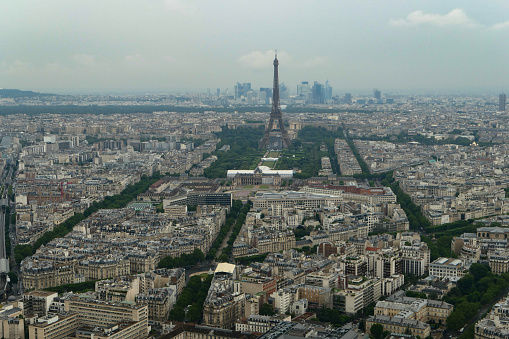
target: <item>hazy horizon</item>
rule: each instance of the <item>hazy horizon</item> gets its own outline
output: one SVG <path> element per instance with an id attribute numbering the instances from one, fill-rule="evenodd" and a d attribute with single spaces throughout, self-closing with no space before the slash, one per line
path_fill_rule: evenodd
<path id="1" fill-rule="evenodd" d="M 280 79 L 295 93 L 297 84 L 304 81 L 325 83 L 327 79 L 337 95 L 344 93 L 366 94 L 378 87 L 383 93 L 494 94 L 505 91 L 509 75 L 508 47 L 504 42 L 509 32 L 509 2 L 495 0 L 477 1 L 406 1 L 402 0 L 341 2 L 326 0 L 319 2 L 297 1 L 270 1 L 244 2 L 229 0 L 155 0 L 67 1 L 59 0 L 49 1 L 21 0 L 0 3 L 0 11 L 6 14 L 0 25 L 3 32 L 0 43 L 4 48 L 0 56 L 0 87 L 60 94 L 201 92 L 232 89 L 236 82 L 251 82 L 254 89 L 272 86 L 272 62 L 276 48 L 280 62 Z"/>

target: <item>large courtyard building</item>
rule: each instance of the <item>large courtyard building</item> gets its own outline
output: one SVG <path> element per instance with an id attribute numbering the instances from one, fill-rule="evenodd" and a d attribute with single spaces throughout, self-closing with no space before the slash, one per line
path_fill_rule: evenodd
<path id="1" fill-rule="evenodd" d="M 227 170 L 227 178 L 232 181 L 234 186 L 255 185 L 280 185 L 283 180 L 287 180 L 292 179 L 295 172 L 294 170 L 273 170 L 266 166 L 260 166 L 253 170 Z"/>

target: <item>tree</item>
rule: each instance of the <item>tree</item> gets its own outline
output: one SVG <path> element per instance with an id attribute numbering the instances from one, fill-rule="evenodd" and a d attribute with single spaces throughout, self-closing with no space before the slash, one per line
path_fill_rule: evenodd
<path id="1" fill-rule="evenodd" d="M 383 326 L 380 324 L 373 324 L 370 329 L 370 333 L 374 336 L 375 339 L 382 339 L 383 333 Z"/>
<path id="2" fill-rule="evenodd" d="M 467 274 L 458 281 L 457 285 L 463 295 L 467 295 L 472 292 L 472 290 L 474 287 L 474 276 L 470 274 Z"/>
<path id="3" fill-rule="evenodd" d="M 18 279 L 17 275 L 14 271 L 10 271 L 9 270 L 8 275 L 10 279 L 11 283 L 16 284 L 18 283 Z"/>
<path id="4" fill-rule="evenodd" d="M 462 328 L 466 322 L 463 313 L 457 312 L 452 312 L 447 318 L 447 328 L 456 331 Z"/>
<path id="5" fill-rule="evenodd" d="M 476 282 L 485 277 L 488 276 L 491 271 L 490 267 L 487 265 L 473 263 L 470 268 L 469 271 L 474 277 Z"/>
<path id="6" fill-rule="evenodd" d="M 271 316 L 275 314 L 275 313 L 273 305 L 266 303 L 264 303 L 261 308 L 260 311 L 260 315 L 262 315 Z"/>
<path id="7" fill-rule="evenodd" d="M 193 304 L 193 305 L 189 307 L 187 312 L 186 317 L 187 321 L 196 323 L 201 320 L 202 314 L 202 308 L 197 304 Z"/>
<path id="8" fill-rule="evenodd" d="M 365 322 L 364 320 L 360 320 L 358 329 L 363 332 L 365 331 Z"/>
<path id="9" fill-rule="evenodd" d="M 180 321 L 184 321 L 185 319 L 185 311 L 183 307 L 179 306 L 176 306 L 171 310 L 170 314 L 170 318 L 171 320 Z"/>

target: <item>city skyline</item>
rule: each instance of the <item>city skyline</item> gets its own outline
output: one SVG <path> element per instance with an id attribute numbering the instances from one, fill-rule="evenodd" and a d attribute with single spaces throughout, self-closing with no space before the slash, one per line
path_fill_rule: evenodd
<path id="1" fill-rule="evenodd" d="M 295 1 L 245 3 L 222 1 L 212 3 L 203 1 L 156 0 L 145 3 L 130 0 L 102 3 L 98 6 L 90 6 L 94 1 L 85 3 L 57 1 L 43 4 L 33 1 L 3 2 L 0 6 L 1 12 L 9 14 L 0 26 L 4 33 L 0 42 L 5 48 L 0 58 L 0 87 L 59 93 L 100 93 L 200 91 L 230 88 L 235 82 L 250 82 L 260 87 L 270 87 L 271 62 L 274 49 L 278 49 L 282 64 L 281 75 L 293 92 L 293 85 L 306 80 L 324 82 L 327 78 L 337 94 L 347 92 L 371 92 L 373 88 L 381 88 L 384 92 L 497 93 L 505 90 L 509 67 L 505 57 L 508 48 L 500 42 L 509 28 L 509 22 L 503 14 L 509 5 L 501 1 L 406 2 L 395 0 L 381 4 L 371 1 L 349 3 L 323 2 L 319 4 Z"/>

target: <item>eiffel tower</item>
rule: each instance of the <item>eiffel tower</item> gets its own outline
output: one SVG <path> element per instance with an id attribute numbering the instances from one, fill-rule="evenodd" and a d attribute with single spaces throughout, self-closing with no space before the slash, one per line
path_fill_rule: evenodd
<path id="1" fill-rule="evenodd" d="M 280 104 L 279 91 L 278 68 L 279 63 L 277 57 L 277 51 L 275 57 L 273 64 L 274 66 L 273 95 L 272 108 L 268 125 L 264 135 L 259 144 L 259 148 L 262 149 L 281 150 L 284 148 L 289 146 L 291 142 L 287 131 L 284 126 Z"/>

